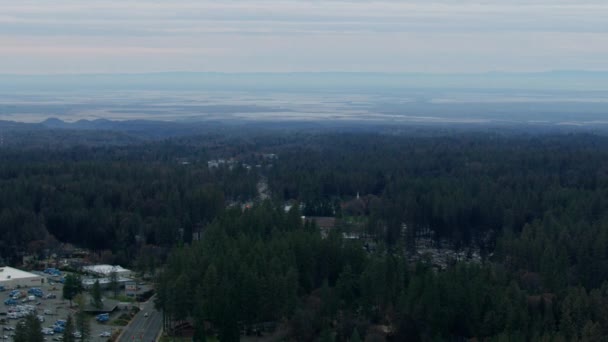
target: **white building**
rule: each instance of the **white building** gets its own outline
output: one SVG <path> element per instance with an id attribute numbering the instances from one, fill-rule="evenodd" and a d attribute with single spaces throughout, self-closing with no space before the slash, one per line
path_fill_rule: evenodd
<path id="1" fill-rule="evenodd" d="M 39 286 L 44 282 L 44 278 L 41 276 L 10 267 L 6 266 L 4 267 L 0 267 L 0 286 L 2 286 L 6 289 L 12 289 L 20 287 L 35 287 Z"/>
<path id="2" fill-rule="evenodd" d="M 120 277 L 130 277 L 132 272 L 129 270 L 122 267 L 118 265 L 93 265 L 91 266 L 84 266 L 83 269 L 84 272 L 103 277 L 108 277 L 114 272 Z"/>
<path id="3" fill-rule="evenodd" d="M 94 286 L 95 282 L 99 281 L 100 287 L 102 289 L 109 289 L 111 285 L 111 279 L 109 278 L 97 278 L 95 279 L 84 279 L 82 280 L 82 284 L 85 289 L 90 289 Z M 125 283 L 126 284 L 133 281 L 132 279 L 123 277 L 119 277 L 117 278 L 118 286 L 121 287 L 125 287 Z"/>

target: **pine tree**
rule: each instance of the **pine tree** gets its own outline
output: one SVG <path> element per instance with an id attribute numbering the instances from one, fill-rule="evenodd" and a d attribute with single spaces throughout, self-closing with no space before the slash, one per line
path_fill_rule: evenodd
<path id="1" fill-rule="evenodd" d="M 223 313 L 223 317 L 220 322 L 219 331 L 219 337 L 218 335 L 220 341 L 232 342 L 233 341 L 238 342 L 240 339 L 240 333 L 237 318 L 238 313 L 234 311 L 234 304 L 229 302 L 224 308 Z"/>
<path id="2" fill-rule="evenodd" d="M 75 342 L 76 340 L 73 334 L 75 331 L 74 326 L 74 322 L 71 314 L 69 314 L 67 318 L 66 324 L 63 333 L 63 342 Z"/>
<path id="3" fill-rule="evenodd" d="M 192 338 L 193 342 L 206 342 L 205 318 L 204 307 L 204 291 L 203 286 L 199 285 L 196 290 L 194 300 L 195 301 L 194 306 L 193 314 L 194 324 L 194 334 Z"/>
<path id="4" fill-rule="evenodd" d="M 346 307 L 349 307 L 353 305 L 357 295 L 357 288 L 356 279 L 353 273 L 350 265 L 346 265 L 343 270 L 338 279 L 336 283 L 336 289 L 338 292 L 339 297 L 342 303 L 340 303 Z"/>
<path id="5" fill-rule="evenodd" d="M 81 296 L 79 296 L 75 299 L 78 305 L 78 310 L 76 314 L 76 329 L 80 332 L 81 336 L 81 341 L 84 342 L 88 341 L 90 337 L 90 329 L 91 331 L 89 318 L 85 312 L 84 303 L 84 298 Z"/>
<path id="6" fill-rule="evenodd" d="M 76 275 L 72 274 L 66 275 L 62 294 L 64 299 L 68 299 L 70 302 L 70 308 L 72 305 L 72 301 L 82 290 L 82 283 L 80 277 Z"/>
<path id="7" fill-rule="evenodd" d="M 28 328 L 28 342 L 42 342 L 44 339 L 44 337 L 41 330 L 42 330 L 41 324 L 37 316 L 33 312 L 27 316 L 26 321 L 26 325 Z"/>
<path id="8" fill-rule="evenodd" d="M 25 323 L 26 322 L 19 322 L 16 327 L 15 331 L 15 335 L 13 338 L 14 342 L 28 342 L 27 329 Z"/>
<path id="9" fill-rule="evenodd" d="M 361 342 L 361 338 L 359 334 L 357 329 L 355 328 L 350 338 L 349 342 Z"/>
<path id="10" fill-rule="evenodd" d="M 113 292 L 114 293 L 114 297 L 117 297 L 120 288 L 119 285 L 119 281 L 117 272 L 113 271 L 109 274 L 110 286 L 110 288 Z"/>
<path id="11" fill-rule="evenodd" d="M 31 313 L 26 317 L 24 321 L 18 323 L 15 332 L 14 341 L 19 342 L 44 342 L 44 337 L 41 331 L 42 328 L 40 322 L 35 314 Z"/>
<path id="12" fill-rule="evenodd" d="M 100 309 L 103 307 L 102 297 L 100 284 L 98 280 L 96 280 L 92 288 L 91 294 L 92 296 L 91 303 L 95 308 Z"/>
<path id="13" fill-rule="evenodd" d="M 221 307 L 218 302 L 220 298 L 218 298 L 218 285 L 219 283 L 217 271 L 214 265 L 212 263 L 207 269 L 204 276 L 203 280 L 204 298 L 206 310 L 206 317 L 213 321 L 218 321 L 221 316 Z"/>
<path id="14" fill-rule="evenodd" d="M 321 342 L 334 342 L 335 340 L 332 333 L 328 326 L 322 329 L 320 339 Z"/>
<path id="15" fill-rule="evenodd" d="M 194 334 L 192 338 L 193 342 L 206 342 L 206 333 L 204 324 L 204 320 L 202 319 L 202 315 L 197 315 L 197 317 L 195 317 L 194 328 Z"/>

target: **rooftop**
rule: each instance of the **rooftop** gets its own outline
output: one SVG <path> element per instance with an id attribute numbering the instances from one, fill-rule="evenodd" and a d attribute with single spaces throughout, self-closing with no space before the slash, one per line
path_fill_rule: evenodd
<path id="1" fill-rule="evenodd" d="M 304 220 L 308 222 L 315 222 L 317 226 L 321 229 L 329 229 L 334 228 L 336 224 L 336 220 L 335 217 L 329 217 L 311 216 L 309 217 L 304 217 Z"/>
<path id="2" fill-rule="evenodd" d="M 6 266 L 4 267 L 0 267 L 0 281 L 10 280 L 17 279 L 22 279 L 35 277 L 39 277 L 41 276 L 35 274 L 24 271 L 10 267 Z"/>
<path id="3" fill-rule="evenodd" d="M 101 274 L 108 275 L 113 272 L 120 273 L 127 273 L 131 271 L 118 265 L 93 265 L 91 266 L 84 266 L 83 269 L 85 271 Z"/>
<path id="4" fill-rule="evenodd" d="M 109 313 L 115 310 L 118 305 L 119 301 L 117 300 L 107 299 L 103 299 L 102 302 L 103 306 L 100 308 L 96 308 L 92 303 L 91 305 L 91 300 L 87 300 L 84 309 L 85 312 L 92 313 Z"/>

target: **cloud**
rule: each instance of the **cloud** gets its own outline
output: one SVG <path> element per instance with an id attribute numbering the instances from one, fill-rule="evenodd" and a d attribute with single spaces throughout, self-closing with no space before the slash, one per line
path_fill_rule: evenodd
<path id="1" fill-rule="evenodd" d="M 293 0 L 179 0 L 167 1 L 145 0 L 59 0 L 46 2 L 26 0 L 0 0 L 0 39 L 15 42 L 0 48 L 0 72 L 29 72 L 43 65 L 70 72 L 93 71 L 124 71 L 135 66 L 143 70 L 156 71 L 194 68 L 199 71 L 262 71 L 275 70 L 296 71 L 303 70 L 326 71 L 340 69 L 371 71 L 440 71 L 532 70 L 558 68 L 579 69 L 608 68 L 608 61 L 600 62 L 608 35 L 608 3 L 595 0 L 583 1 L 550 0 L 423 1 L 391 0 L 377 1 Z M 110 65 L 101 57 L 97 61 L 83 60 L 109 55 L 116 57 Z M 68 60 L 86 69 L 70 70 Z M 142 60 L 142 56 L 152 54 L 167 57 Z"/>
<path id="2" fill-rule="evenodd" d="M 36 29 L 39 33 L 85 35 L 98 33 L 107 34 L 113 30 L 123 29 L 127 34 L 178 34 L 197 33 L 213 24 L 220 31 L 244 33 L 258 31 L 280 34 L 293 32 L 295 27 L 302 32 L 337 32 L 348 33 L 366 31 L 386 31 L 403 32 L 436 30 L 465 31 L 485 30 L 544 31 L 607 31 L 608 6 L 600 3 L 524 2 L 511 1 L 508 5 L 498 1 L 481 3 L 468 1 L 448 2 L 374 1 L 231 1 L 167 1 L 163 2 L 145 1 L 75 1 L 60 0 L 46 6 L 26 2 L 4 6 L 0 24 L 15 34 L 22 32 L 27 34 Z"/>

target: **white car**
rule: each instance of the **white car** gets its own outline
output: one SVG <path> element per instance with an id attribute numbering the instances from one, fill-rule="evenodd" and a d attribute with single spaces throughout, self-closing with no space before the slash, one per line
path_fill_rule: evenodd
<path id="1" fill-rule="evenodd" d="M 147 311 L 145 314 L 144 312 L 144 317 L 148 317 L 149 315 Z"/>
<path id="2" fill-rule="evenodd" d="M 43 328 L 41 332 L 45 335 L 54 335 L 54 331 L 52 329 L 48 328 Z"/>
<path id="3" fill-rule="evenodd" d="M 105 331 L 101 333 L 100 332 L 99 337 L 110 337 L 111 335 L 112 334 L 108 331 Z"/>

